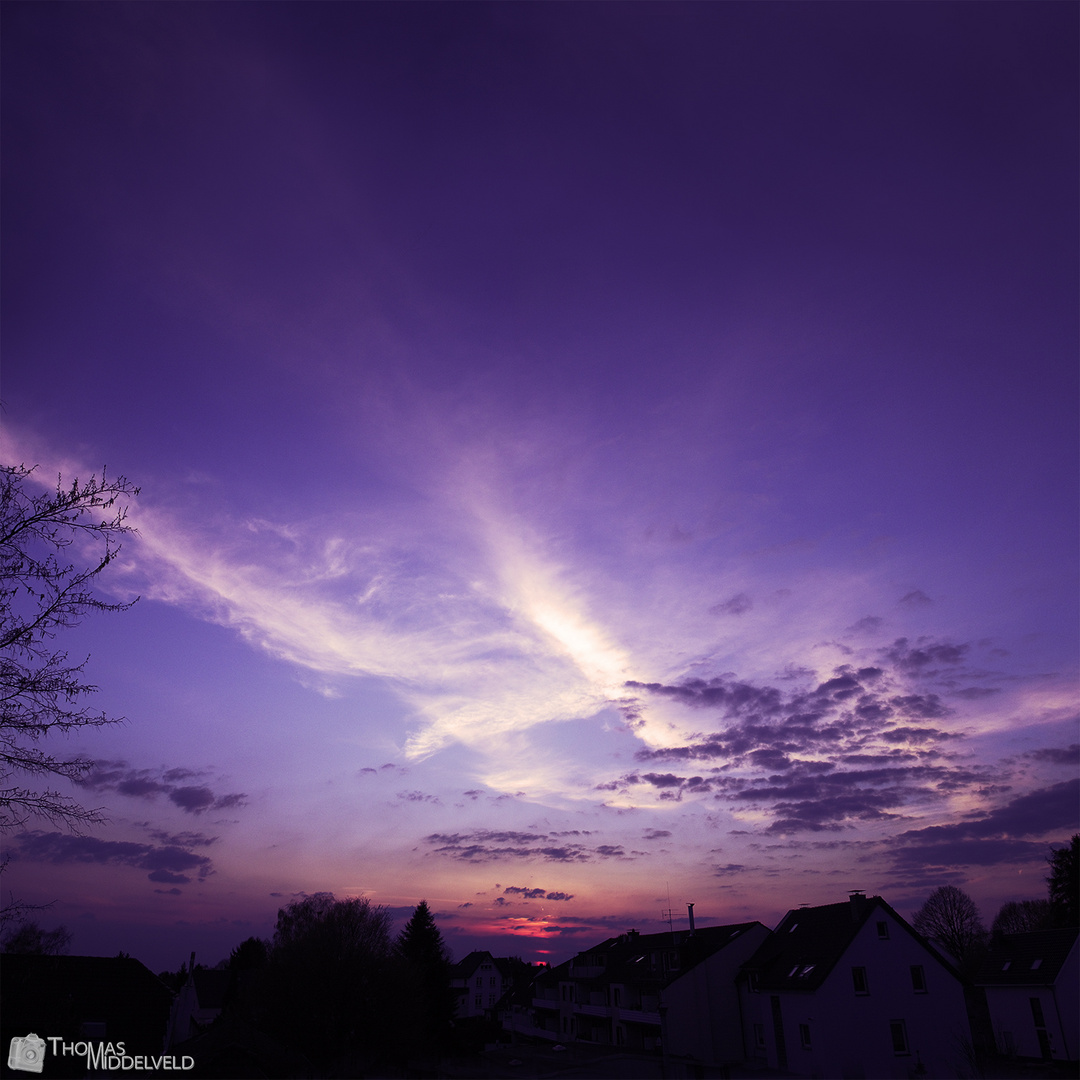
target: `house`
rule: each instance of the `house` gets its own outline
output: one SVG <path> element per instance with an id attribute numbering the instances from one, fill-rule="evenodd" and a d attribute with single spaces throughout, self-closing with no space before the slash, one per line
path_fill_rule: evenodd
<path id="1" fill-rule="evenodd" d="M 204 1030 L 221 1014 L 228 995 L 235 981 L 236 972 L 228 969 L 195 968 L 192 952 L 189 975 L 177 995 L 171 1010 L 167 1044 L 171 1048 Z"/>
<path id="2" fill-rule="evenodd" d="M 532 1033 L 559 1042 L 587 1042 L 663 1054 L 674 1074 L 702 1074 L 701 1070 L 743 1060 L 735 978 L 741 966 L 768 936 L 769 930 L 758 922 L 695 928 L 691 904 L 691 930 L 643 935 L 634 930 L 603 942 L 538 976 L 534 983 Z"/>
<path id="3" fill-rule="evenodd" d="M 1035 1058 L 1047 1061 L 1080 1061 L 1080 957 L 1077 928 L 1045 930 L 1004 936 L 994 943 L 975 976 L 975 984 L 984 991 L 998 1051 L 1008 1057 Z"/>
<path id="4" fill-rule="evenodd" d="M 10 1047 L 12 1038 L 24 1038 L 31 1032 L 46 1041 L 45 1076 L 85 1076 L 89 1067 L 85 1054 L 88 1044 L 95 1049 L 108 1044 L 124 1044 L 124 1054 L 150 1056 L 163 1054 L 172 994 L 168 987 L 139 961 L 123 955 L 113 957 L 7 954 L 2 959 L 3 1001 L 0 1035 L 4 1047 Z M 82 1057 L 75 1053 L 75 1046 L 83 1048 Z"/>
<path id="5" fill-rule="evenodd" d="M 953 1077 L 962 1074 L 971 1042 L 963 982 L 959 971 L 880 897 L 853 892 L 847 902 L 790 910 L 745 966 L 738 979 L 748 1059 L 795 1076 L 853 1078 Z"/>
<path id="6" fill-rule="evenodd" d="M 456 1000 L 455 1016 L 460 1018 L 489 1015 L 511 985 L 511 974 L 509 961 L 494 958 L 488 951 L 474 951 L 452 966 L 450 973 L 450 984 Z"/>

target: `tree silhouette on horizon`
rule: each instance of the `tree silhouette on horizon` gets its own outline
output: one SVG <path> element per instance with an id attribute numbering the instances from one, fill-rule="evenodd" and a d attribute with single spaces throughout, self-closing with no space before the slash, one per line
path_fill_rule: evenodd
<path id="1" fill-rule="evenodd" d="M 434 1050 L 445 1044 L 449 1034 L 455 1011 L 455 1001 L 450 985 L 451 954 L 443 939 L 426 900 L 421 900 L 397 939 L 396 952 L 406 965 L 416 993 L 417 1031 L 425 1033 L 426 1050 Z"/>

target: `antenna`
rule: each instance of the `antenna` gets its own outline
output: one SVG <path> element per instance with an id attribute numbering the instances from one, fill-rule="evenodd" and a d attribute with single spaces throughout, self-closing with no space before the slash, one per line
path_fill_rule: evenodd
<path id="1" fill-rule="evenodd" d="M 671 906 L 670 889 L 669 883 L 666 881 L 668 907 L 662 911 L 662 916 L 665 918 L 669 925 L 669 932 L 673 933 L 673 910 Z"/>

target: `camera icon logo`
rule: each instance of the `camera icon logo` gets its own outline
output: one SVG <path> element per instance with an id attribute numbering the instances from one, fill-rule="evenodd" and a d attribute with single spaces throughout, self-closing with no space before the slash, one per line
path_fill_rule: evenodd
<path id="1" fill-rule="evenodd" d="M 8 1061 L 8 1067 L 13 1070 L 38 1073 L 42 1072 L 46 1046 L 45 1041 L 32 1032 L 25 1037 L 15 1037 L 11 1039 Z"/>

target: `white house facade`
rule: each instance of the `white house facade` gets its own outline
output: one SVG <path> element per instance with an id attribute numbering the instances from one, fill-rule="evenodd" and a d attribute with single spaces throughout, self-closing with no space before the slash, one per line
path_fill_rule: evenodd
<path id="1" fill-rule="evenodd" d="M 949 1077 L 964 1075 L 970 1035 L 962 981 L 954 967 L 880 898 L 853 893 L 848 902 L 790 911 L 744 968 L 739 981 L 747 1058 L 795 1076 L 877 1080 L 905 1079 L 912 1076 Z"/>

